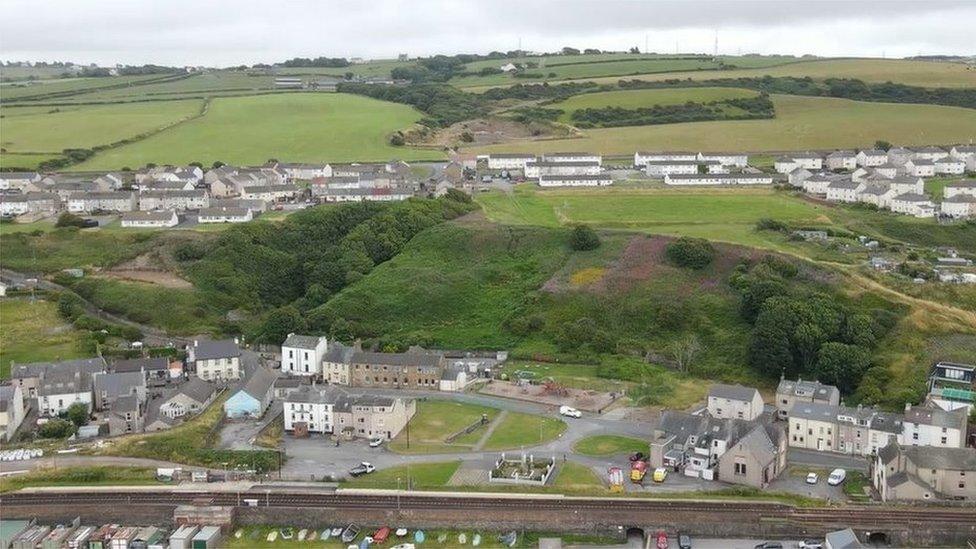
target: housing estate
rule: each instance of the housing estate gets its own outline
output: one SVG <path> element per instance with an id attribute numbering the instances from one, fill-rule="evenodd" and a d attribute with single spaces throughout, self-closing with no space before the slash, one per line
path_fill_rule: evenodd
<path id="1" fill-rule="evenodd" d="M 193 190 L 161 191 L 149 191 L 138 194 L 139 209 L 145 211 L 173 209 L 178 211 L 203 209 L 210 206 L 210 194 L 205 190 L 191 189 Z"/>
<path id="2" fill-rule="evenodd" d="M 487 161 L 488 169 L 501 171 L 508 170 L 525 170 L 527 163 L 536 161 L 535 155 L 529 154 L 492 154 L 487 156 Z"/>
<path id="3" fill-rule="evenodd" d="M 595 161 L 557 161 L 535 160 L 526 163 L 524 173 L 526 178 L 536 179 L 542 176 L 565 176 L 588 175 L 599 175 L 602 169 L 601 164 Z"/>
<path id="4" fill-rule="evenodd" d="M 612 178 L 607 174 L 599 174 L 595 175 L 540 175 L 538 183 L 540 187 L 578 187 L 585 186 L 589 187 L 598 186 L 610 186 L 613 182 Z"/>
<path id="5" fill-rule="evenodd" d="M 666 175 L 676 174 L 693 174 L 706 173 L 710 174 L 721 173 L 729 173 L 728 165 L 725 165 L 716 160 L 692 160 L 690 161 L 647 161 L 645 164 L 645 174 L 649 177 L 658 178 L 662 178 Z"/>
<path id="6" fill-rule="evenodd" d="M 110 191 L 106 192 L 73 193 L 67 201 L 67 211 L 74 213 L 117 212 L 129 212 L 137 209 L 137 200 L 135 192 L 121 191 Z"/>

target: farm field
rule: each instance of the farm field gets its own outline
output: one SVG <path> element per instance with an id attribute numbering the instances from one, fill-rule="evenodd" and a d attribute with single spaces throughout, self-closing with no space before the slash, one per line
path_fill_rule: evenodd
<path id="1" fill-rule="evenodd" d="M 765 120 L 717 121 L 586 130 L 582 138 L 532 141 L 526 140 L 473 148 L 469 152 L 517 152 L 538 153 L 571 150 L 589 150 L 607 155 L 630 154 L 637 150 L 655 149 L 668 150 L 765 151 L 851 148 L 869 146 L 880 138 L 905 146 L 938 143 L 968 142 L 976 138 L 976 111 L 970 109 L 928 105 L 859 102 L 842 99 L 783 95 L 772 95 L 777 117 Z"/>
<path id="2" fill-rule="evenodd" d="M 202 106 L 202 100 L 102 105 L 65 106 L 55 107 L 10 107 L 3 109 L 2 130 L 2 147 L 11 152 L 45 152 L 56 153 L 68 148 L 90 148 L 100 145 L 106 145 L 169 125 L 197 114 Z"/>
<path id="3" fill-rule="evenodd" d="M 333 162 L 385 160 L 396 157 L 406 160 L 437 159 L 443 157 L 439 151 L 392 147 L 387 142 L 387 136 L 394 131 L 406 128 L 420 119 L 420 113 L 410 107 L 346 94 L 297 93 L 214 99 L 207 114 L 201 118 L 135 143 L 104 152 L 77 166 L 78 170 L 118 169 L 123 166 L 140 166 L 150 162 L 161 164 L 185 164 L 196 161 L 208 164 L 218 160 L 228 163 L 246 165 L 261 164 L 272 158 L 296 162 L 328 161 Z"/>
<path id="4" fill-rule="evenodd" d="M 36 81 L 28 86 L 4 84 L 0 87 L 0 95 L 5 101 L 18 100 L 16 101 L 39 99 L 43 96 L 56 93 L 80 93 L 84 91 L 129 84 L 136 85 L 149 81 L 170 77 L 171 75 L 160 74 L 148 75 L 110 77 L 75 78 Z"/>
<path id="5" fill-rule="evenodd" d="M 942 87 L 955 88 L 976 87 L 976 72 L 964 64 L 906 60 L 862 59 L 823 59 L 819 60 L 787 62 L 758 67 L 716 71 L 670 72 L 652 73 L 627 77 L 631 79 L 651 81 L 674 79 L 708 80 L 726 78 L 760 77 L 766 75 L 777 77 L 846 78 L 859 79 L 866 82 L 889 82 L 926 87 Z M 607 84 L 616 84 L 622 77 L 615 75 L 608 75 L 603 77 L 577 78 Z M 484 89 L 492 85 L 483 84 L 464 84 L 463 87 L 475 87 Z M 493 85 L 507 85 L 517 83 L 516 79 L 509 78 L 506 82 Z M 737 65 L 734 57 L 728 61 Z"/>
<path id="6" fill-rule="evenodd" d="M 8 169 L 15 168 L 29 170 L 36 169 L 41 162 L 56 158 L 60 155 L 52 154 L 35 154 L 13 153 L 0 153 L 0 168 Z"/>
<path id="7" fill-rule="evenodd" d="M 168 99 L 185 95 L 203 95 L 216 96 L 237 93 L 251 93 L 274 90 L 273 77 L 268 75 L 252 76 L 244 72 L 224 70 L 204 73 L 198 73 L 183 79 L 107 90 L 97 90 L 72 96 L 67 100 L 84 102 L 95 101 L 115 101 L 155 99 Z"/>
<path id="8" fill-rule="evenodd" d="M 559 117 L 562 122 L 570 122 L 572 112 L 580 109 L 593 108 L 615 107 L 627 109 L 634 109 L 659 105 L 680 105 L 689 101 L 705 103 L 730 99 L 756 97 L 758 92 L 740 88 L 714 87 L 716 88 L 689 88 L 626 90 L 582 94 L 571 97 L 563 101 L 546 106 L 546 108 L 562 109 L 565 113 Z"/>
<path id="9" fill-rule="evenodd" d="M 450 83 L 459 87 L 483 86 L 535 82 L 550 80 L 586 79 L 595 77 L 636 75 L 653 73 L 697 71 L 718 69 L 719 65 L 708 58 L 693 59 L 683 58 L 674 59 L 668 58 L 635 58 L 589 62 L 560 58 L 558 63 L 552 58 L 539 62 L 539 67 L 526 69 L 525 74 L 539 74 L 538 78 L 516 78 L 506 74 L 495 74 L 483 76 L 465 76 L 453 78 Z M 497 67 L 508 61 L 502 61 L 492 65 Z"/>
<path id="10" fill-rule="evenodd" d="M 9 378 L 11 362 L 38 362 L 38 361 L 79 358 L 85 356 L 80 345 L 82 333 L 63 321 L 58 315 L 56 304 L 43 300 L 38 300 L 32 303 L 27 296 L 23 298 L 6 298 L 0 301 L 0 378 Z"/>

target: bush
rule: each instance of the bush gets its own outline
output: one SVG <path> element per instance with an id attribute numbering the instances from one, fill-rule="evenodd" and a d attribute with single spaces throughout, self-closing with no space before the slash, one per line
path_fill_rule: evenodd
<path id="1" fill-rule="evenodd" d="M 706 240 L 698 238 L 686 237 L 682 237 L 670 243 L 669 243 L 666 249 L 666 255 L 669 260 L 676 265 L 682 267 L 696 269 L 701 269 L 707 266 L 713 260 L 715 253 L 714 247 Z"/>
<path id="2" fill-rule="evenodd" d="M 89 414 L 87 406 L 84 403 L 76 402 L 69 407 L 66 414 L 68 420 L 77 427 L 80 427 L 88 423 L 89 419 Z"/>
<path id="3" fill-rule="evenodd" d="M 71 227 L 85 227 L 86 221 L 85 219 L 77 215 L 66 212 L 60 215 L 55 225 L 56 228 Z"/>
<path id="4" fill-rule="evenodd" d="M 767 231 L 775 231 L 784 232 L 789 229 L 786 224 L 780 221 L 768 218 L 761 218 L 756 224 L 756 230 Z"/>
<path id="5" fill-rule="evenodd" d="M 68 438 L 76 432 L 77 428 L 72 422 L 60 418 L 50 420 L 38 429 L 38 435 L 42 438 L 54 438 L 59 439 Z"/>
<path id="6" fill-rule="evenodd" d="M 601 243 L 599 236 L 591 227 L 584 225 L 578 225 L 573 228 L 570 237 L 570 245 L 573 250 L 580 251 L 592 250 L 598 248 Z"/>

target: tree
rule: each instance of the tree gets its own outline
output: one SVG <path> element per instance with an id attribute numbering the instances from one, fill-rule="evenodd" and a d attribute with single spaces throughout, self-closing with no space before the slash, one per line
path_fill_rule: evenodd
<path id="1" fill-rule="evenodd" d="M 563 47 L 560 52 L 564 55 L 578 55 L 580 54 L 580 50 L 575 48 L 569 47 Z"/>
<path id="2" fill-rule="evenodd" d="M 859 382 L 870 366 L 870 355 L 863 347 L 836 342 L 828 342 L 821 347 L 816 369 L 818 379 L 822 382 L 837 386 L 843 392 L 848 393 L 853 392 Z"/>
<path id="3" fill-rule="evenodd" d="M 598 248 L 601 244 L 599 236 L 591 227 L 584 225 L 576 225 L 573 229 L 570 236 L 570 245 L 573 250 L 580 251 L 592 250 Z"/>
<path id="4" fill-rule="evenodd" d="M 223 162 L 218 160 L 218 161 L 213 162 L 212 167 L 212 169 L 217 169 L 221 167 L 225 166 L 225 162 L 224 164 Z"/>
<path id="5" fill-rule="evenodd" d="M 473 134 L 467 131 L 465 131 L 461 133 L 460 138 L 461 141 L 466 143 L 470 143 L 474 141 L 474 137 Z"/>
<path id="6" fill-rule="evenodd" d="M 89 414 L 87 405 L 80 402 L 76 402 L 69 407 L 66 413 L 67 419 L 77 427 L 80 427 L 88 423 L 89 419 Z"/>
<path id="7" fill-rule="evenodd" d="M 639 54 L 640 52 L 639 48 L 636 46 L 629 48 L 629 53 L 634 54 Z"/>
<path id="8" fill-rule="evenodd" d="M 692 333 L 669 343 L 667 347 L 667 351 L 678 367 L 679 371 L 686 372 L 692 364 L 694 360 L 704 348 L 697 335 Z"/>
<path id="9" fill-rule="evenodd" d="M 304 331 L 306 326 L 304 318 L 294 306 L 284 306 L 273 310 L 269 313 L 263 324 L 259 338 L 263 342 L 279 344 L 287 338 L 288 334 L 298 332 Z"/>
<path id="10" fill-rule="evenodd" d="M 874 145 L 876 149 L 881 149 L 879 150 L 887 151 L 892 148 L 892 144 L 890 142 L 882 140 L 877 140 Z"/>
<path id="11" fill-rule="evenodd" d="M 681 267 L 696 269 L 701 269 L 707 266 L 713 259 L 715 251 L 711 244 L 706 240 L 698 238 L 686 237 L 682 237 L 669 243 L 666 249 L 666 256 L 673 263 Z"/>
<path id="12" fill-rule="evenodd" d="M 38 429 L 38 435 L 42 438 L 54 438 L 61 439 L 69 437 L 77 431 L 76 426 L 71 422 L 57 418 L 49 420 Z"/>

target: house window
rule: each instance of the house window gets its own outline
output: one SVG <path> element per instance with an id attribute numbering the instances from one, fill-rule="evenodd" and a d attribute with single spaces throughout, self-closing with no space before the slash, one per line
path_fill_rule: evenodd
<path id="1" fill-rule="evenodd" d="M 746 464 L 737 462 L 734 465 L 734 475 L 746 475 L 747 471 Z"/>
<path id="2" fill-rule="evenodd" d="M 947 437 L 943 436 L 942 438 L 941 436 L 941 444 L 945 445 L 946 443 L 947 445 Z"/>
<path id="3" fill-rule="evenodd" d="M 919 433 L 915 432 L 912 437 L 914 441 L 915 440 L 918 440 L 918 434 Z"/>

